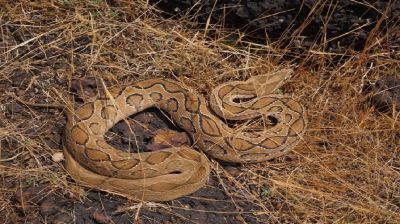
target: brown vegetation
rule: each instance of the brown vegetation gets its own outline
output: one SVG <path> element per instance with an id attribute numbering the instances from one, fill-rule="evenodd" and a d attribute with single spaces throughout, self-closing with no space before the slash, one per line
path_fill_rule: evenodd
<path id="1" fill-rule="evenodd" d="M 46 219 L 32 201 L 32 209 L 21 198 L 33 198 L 21 193 L 25 189 L 33 186 L 46 189 L 45 194 L 34 193 L 40 199 L 52 194 L 65 204 L 65 213 L 72 215 L 74 201 L 85 200 L 87 194 L 69 178 L 61 163 L 52 161 L 52 156 L 60 150 L 60 136 L 66 119 L 59 110 L 29 108 L 17 103 L 7 92 L 13 92 L 28 101 L 46 103 L 65 103 L 71 98 L 70 87 L 73 79 L 92 77 L 103 79 L 108 86 L 125 85 L 138 80 L 156 77 L 174 78 L 206 94 L 215 86 L 227 80 L 241 80 L 287 66 L 294 67 L 296 72 L 282 88 L 285 93 L 291 95 L 306 106 L 308 113 L 309 129 L 302 142 L 288 155 L 265 163 L 245 165 L 238 167 L 224 167 L 213 161 L 213 186 L 231 198 L 240 197 L 247 203 L 244 212 L 234 206 L 232 211 L 217 211 L 218 206 L 191 207 L 180 201 L 156 205 L 167 218 L 154 218 L 158 210 L 149 206 L 131 208 L 138 203 L 120 199 L 118 211 L 108 216 L 114 217 L 127 212 L 130 222 L 157 223 L 202 223 L 201 219 L 177 211 L 184 210 L 195 213 L 205 211 L 211 221 L 227 214 L 234 214 L 234 218 L 226 223 L 240 223 L 241 215 L 249 213 L 253 217 L 242 221 L 258 223 L 400 223 L 400 130 L 399 113 L 394 110 L 382 114 L 369 105 L 361 87 L 366 83 L 387 76 L 400 76 L 400 30 L 398 24 L 386 28 L 387 32 L 379 32 L 378 25 L 369 34 L 367 44 L 360 53 L 350 50 L 342 54 L 325 52 L 322 47 L 316 46 L 301 53 L 268 45 L 242 43 L 240 38 L 232 40 L 220 27 L 209 24 L 206 29 L 190 28 L 188 21 L 163 19 L 144 1 L 112 1 L 119 3 L 114 5 L 103 1 L 61 1 L 54 1 L 3 3 L 0 18 L 0 102 L 0 219 L 8 223 L 31 222 L 42 223 Z M 96 212 L 95 217 L 112 222 Z M 212 39 L 206 35 L 211 30 L 214 34 Z M 190 199 L 201 200 L 201 195 Z"/>

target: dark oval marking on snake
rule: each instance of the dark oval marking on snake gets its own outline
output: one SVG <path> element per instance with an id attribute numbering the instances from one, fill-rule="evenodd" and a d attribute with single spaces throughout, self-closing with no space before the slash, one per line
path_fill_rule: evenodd
<path id="1" fill-rule="evenodd" d="M 196 133 L 196 130 L 192 120 L 189 119 L 185 117 L 180 117 L 180 122 L 179 120 L 180 126 L 185 127 L 185 130 L 188 132 L 192 133 Z M 187 129 L 189 130 L 186 130 Z"/>
<path id="2" fill-rule="evenodd" d="M 151 99 L 155 102 L 161 101 L 163 98 L 162 94 L 161 94 L 157 92 L 152 92 L 150 95 Z"/>
<path id="3" fill-rule="evenodd" d="M 187 149 L 184 149 L 180 151 L 179 150 L 178 155 L 186 159 L 196 161 L 201 161 L 201 157 L 199 153 L 195 151 Z"/>
<path id="4" fill-rule="evenodd" d="M 86 148 L 85 150 L 85 154 L 88 159 L 99 162 L 104 161 L 110 161 L 111 159 L 109 155 L 108 154 L 96 149 Z"/>
<path id="5" fill-rule="evenodd" d="M 231 92 L 234 88 L 234 87 L 230 85 L 226 85 L 228 86 L 221 87 L 219 91 L 218 92 L 218 96 L 221 100 L 222 99 Z"/>
<path id="6" fill-rule="evenodd" d="M 219 128 L 215 121 L 209 117 L 205 115 L 199 114 L 200 126 L 202 132 L 210 136 L 216 137 L 220 137 L 221 135 L 220 129 Z"/>
<path id="7" fill-rule="evenodd" d="M 88 134 L 79 127 L 79 125 L 75 125 L 71 130 L 71 138 L 75 140 L 76 143 L 83 145 L 85 145 L 89 139 L 89 138 Z"/>
<path id="8" fill-rule="evenodd" d="M 254 143 L 247 141 L 247 140 L 235 137 L 231 139 L 232 145 L 234 145 L 236 150 L 241 151 L 246 151 L 252 148 L 253 146 L 254 148 Z"/>
<path id="9" fill-rule="evenodd" d="M 208 148 L 204 150 L 211 151 L 209 150 L 215 151 L 216 154 L 222 155 L 226 155 L 228 153 L 226 149 L 220 146 L 220 145 L 213 142 L 211 141 L 205 140 L 203 141 L 205 145 Z"/>
<path id="10" fill-rule="evenodd" d="M 172 113 L 174 113 L 178 112 L 179 108 L 179 104 L 178 100 L 174 98 L 169 98 L 171 99 L 168 99 L 166 103 L 166 108 L 164 108 Z"/>
<path id="11" fill-rule="evenodd" d="M 86 120 L 90 118 L 93 115 L 94 111 L 94 103 L 90 102 L 82 105 L 75 113 L 76 117 L 80 120 Z"/>
<path id="12" fill-rule="evenodd" d="M 198 96 L 190 96 L 190 97 L 185 94 L 185 106 L 186 110 L 192 113 L 199 113 L 199 109 L 200 109 L 201 102 Z"/>
<path id="13" fill-rule="evenodd" d="M 121 170 L 127 170 L 131 169 L 137 165 L 140 161 L 135 159 L 128 159 L 124 160 L 114 161 L 111 162 L 114 167 Z"/>
<path id="14" fill-rule="evenodd" d="M 145 161 L 150 164 L 152 165 L 159 164 L 165 161 L 165 160 L 172 154 L 168 152 L 164 152 L 160 151 L 161 152 L 156 152 L 148 156 Z"/>
<path id="15" fill-rule="evenodd" d="M 133 94 L 129 95 L 126 99 L 126 102 L 128 105 L 137 107 L 137 105 L 139 105 L 144 98 L 142 94 Z"/>
<path id="16" fill-rule="evenodd" d="M 104 107 L 103 107 L 101 111 L 101 117 L 106 120 L 110 120 L 114 121 L 116 119 L 118 111 L 118 108 L 114 107 L 116 106 L 109 105 Z"/>
<path id="17" fill-rule="evenodd" d="M 101 127 L 101 124 L 94 122 L 92 123 L 90 123 L 89 127 L 92 133 L 96 135 L 101 135 L 99 134 L 103 133 L 103 131 Z"/>
<path id="18" fill-rule="evenodd" d="M 247 92 L 254 92 L 255 90 L 254 85 L 252 85 L 247 83 L 245 84 L 238 84 L 234 87 L 242 90 L 243 90 Z"/>

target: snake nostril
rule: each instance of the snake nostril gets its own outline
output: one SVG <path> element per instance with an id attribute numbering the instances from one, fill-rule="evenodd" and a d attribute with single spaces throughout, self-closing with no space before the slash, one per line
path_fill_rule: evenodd
<path id="1" fill-rule="evenodd" d="M 266 122 L 268 126 L 272 126 L 272 127 L 277 125 L 279 121 L 277 117 L 270 115 L 266 117 L 268 119 L 265 119 L 265 123 Z"/>
<path id="2" fill-rule="evenodd" d="M 178 171 L 173 171 L 168 174 L 182 174 L 182 171 L 176 170 Z"/>

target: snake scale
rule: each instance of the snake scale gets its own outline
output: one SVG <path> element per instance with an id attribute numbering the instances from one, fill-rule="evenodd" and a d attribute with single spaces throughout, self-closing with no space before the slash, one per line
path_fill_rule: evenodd
<path id="1" fill-rule="evenodd" d="M 116 123 L 132 115 L 151 107 L 155 107 L 167 112 L 175 123 L 189 134 L 194 142 L 206 155 L 220 160 L 237 163 L 262 162 L 282 155 L 294 147 L 299 141 L 306 129 L 305 109 L 289 96 L 272 94 L 293 70 L 286 69 L 264 76 L 255 76 L 246 81 L 233 81 L 218 86 L 211 92 L 209 101 L 190 88 L 184 87 L 180 82 L 164 79 L 153 79 L 140 81 L 121 89 L 110 89 L 105 96 L 84 104 L 72 112 L 67 112 L 67 121 L 64 133 L 63 143 L 66 169 L 77 183 L 98 189 L 145 201 L 165 201 L 174 199 L 194 192 L 204 185 L 209 175 L 210 168 L 207 156 L 188 147 L 173 147 L 154 152 L 130 153 L 115 149 L 105 141 L 104 135 Z M 260 118 L 265 121 L 273 120 L 275 124 L 271 127 L 261 126 L 261 128 L 246 130 L 240 127 L 232 127 L 226 123 L 232 121 L 250 120 Z"/>

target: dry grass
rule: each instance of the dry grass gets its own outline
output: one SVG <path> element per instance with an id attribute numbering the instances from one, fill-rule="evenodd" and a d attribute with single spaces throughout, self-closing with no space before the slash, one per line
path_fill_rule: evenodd
<path id="1" fill-rule="evenodd" d="M 138 79 L 171 76 L 205 93 L 221 82 L 232 79 L 243 80 L 253 75 L 264 74 L 276 68 L 295 65 L 296 73 L 284 87 L 285 91 L 304 104 L 308 110 L 309 130 L 301 143 L 287 156 L 262 164 L 245 165 L 237 187 L 244 188 L 251 183 L 262 188 L 266 183 L 270 187 L 268 197 L 254 201 L 262 206 L 272 222 L 309 223 L 399 223 L 400 201 L 400 131 L 399 113 L 381 114 L 366 106 L 366 97 L 361 92 L 362 83 L 398 73 L 400 68 L 400 59 L 398 52 L 400 42 L 392 42 L 400 35 L 398 29 L 390 28 L 387 33 L 372 32 L 366 50 L 360 53 L 347 53 L 340 65 L 332 66 L 333 57 L 341 57 L 326 52 L 318 46 L 300 55 L 294 55 L 289 50 L 253 44 L 243 48 L 233 48 L 221 39 L 208 40 L 203 30 L 188 29 L 184 21 L 173 21 L 162 19 L 149 10 L 144 2 L 128 1 L 117 7 L 111 7 L 101 1 L 75 3 L 73 8 L 67 0 L 56 2 L 32 3 L 26 2 L 5 4 L 0 17 L 1 25 L 0 88 L 6 91 L 24 90 L 24 98 L 45 102 L 62 102 L 70 96 L 68 89 L 72 78 L 89 76 L 102 77 L 109 86 L 126 84 Z M 13 100 L 5 94 L 1 94 L 0 119 L 0 159 L 0 212 L 5 220 L 13 220 L 18 215 L 10 198 L 17 188 L 39 183 L 50 184 L 55 191 L 73 192 L 75 188 L 60 164 L 51 161 L 51 155 L 61 149 L 44 144 L 55 130 L 61 130 L 64 118 L 60 112 L 46 113 L 31 111 L 11 114 L 5 105 Z M 212 30 L 222 37 L 224 33 L 219 29 L 209 25 L 208 30 Z M 295 61 L 283 60 L 288 54 L 296 57 Z M 53 89 L 57 90 L 60 95 L 54 94 Z M 218 172 L 222 167 L 215 166 Z"/>

